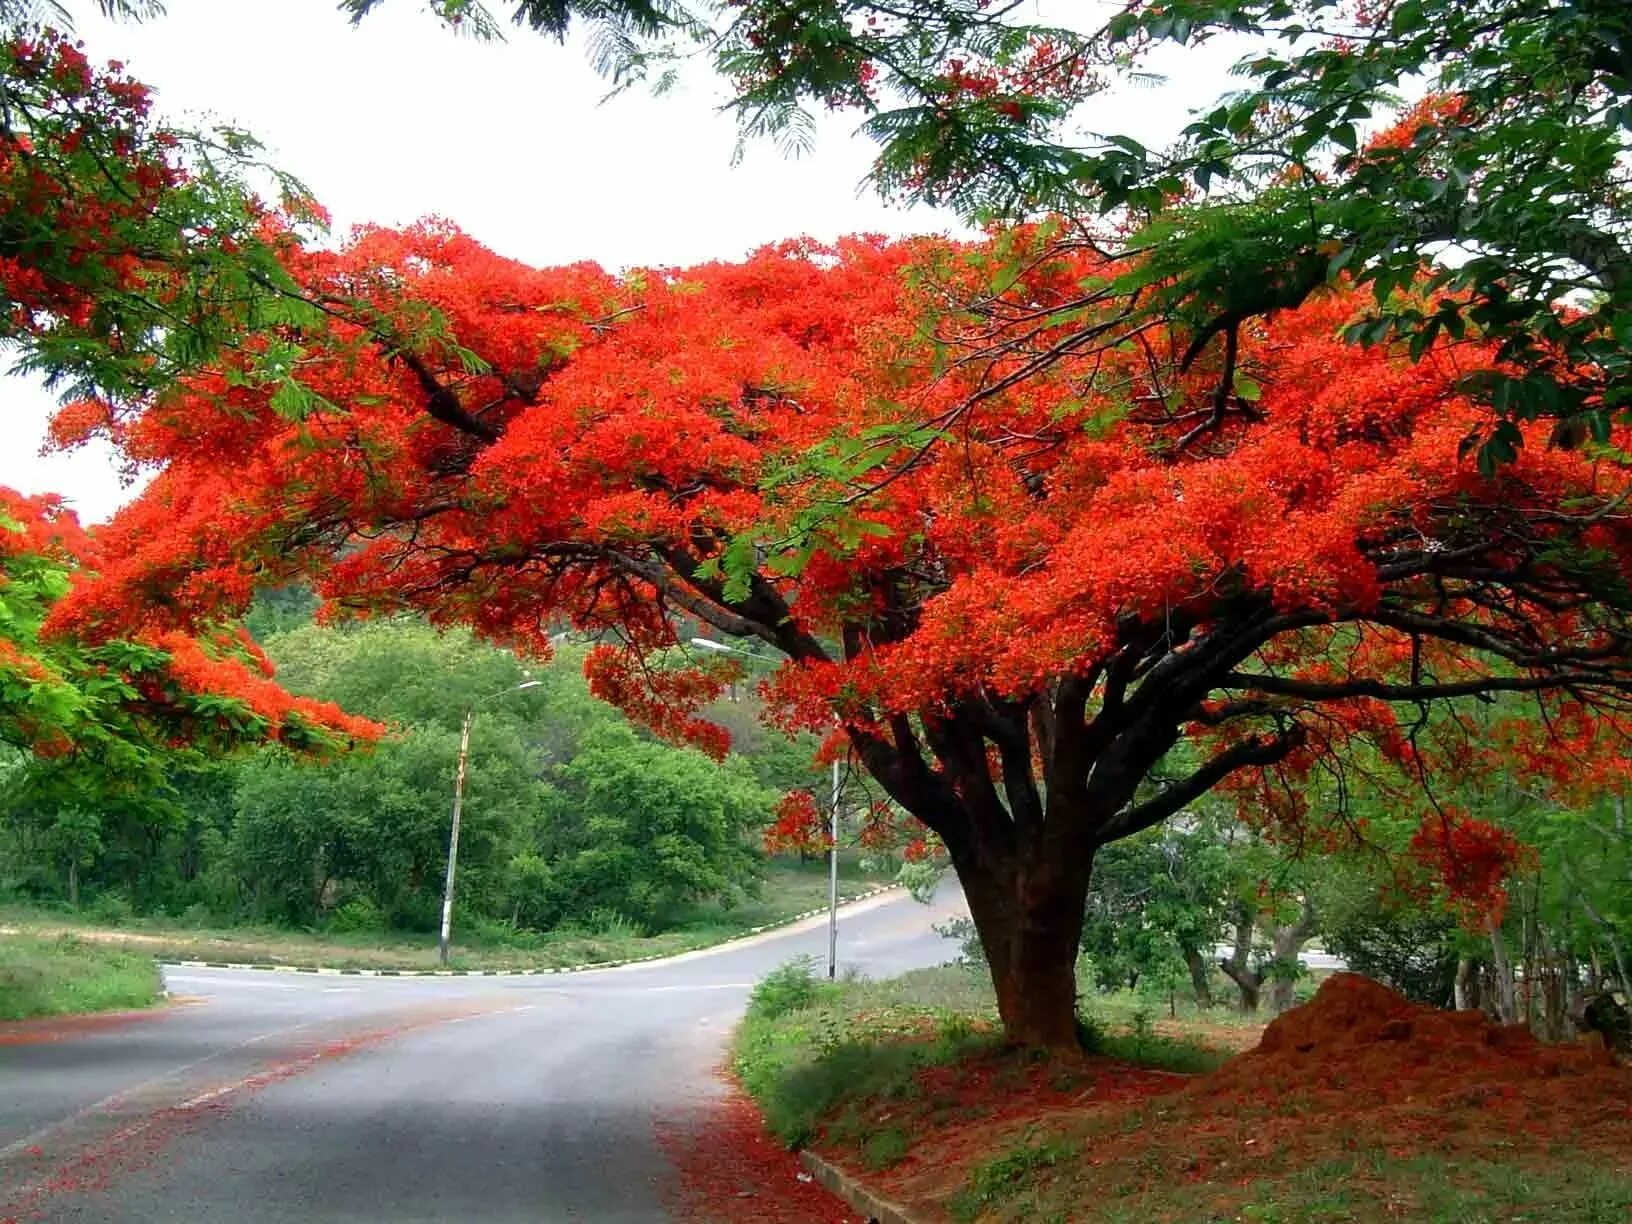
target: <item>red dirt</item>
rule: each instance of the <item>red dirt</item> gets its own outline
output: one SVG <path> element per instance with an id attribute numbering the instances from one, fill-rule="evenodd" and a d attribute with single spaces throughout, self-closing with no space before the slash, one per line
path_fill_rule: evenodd
<path id="1" fill-rule="evenodd" d="M 1402 1155 L 1419 1153 L 1466 1154 L 1510 1161 L 1558 1145 L 1595 1153 L 1620 1168 L 1632 1154 L 1632 1070 L 1618 1066 L 1596 1037 L 1565 1046 L 1540 1043 L 1525 1028 L 1496 1025 L 1479 1013 L 1452 1013 L 1423 1007 L 1364 977 L 1340 973 L 1326 980 L 1312 1002 L 1272 1021 L 1256 1047 L 1205 1076 L 1180 1076 L 1104 1061 L 1029 1063 L 1000 1052 L 919 1073 L 917 1094 L 860 1106 L 865 1127 L 833 1117 L 816 1147 L 878 1190 L 928 1219 L 940 1219 L 976 1165 L 1043 1138 L 1078 1145 L 1080 1153 L 1054 1171 L 1091 1196 L 1135 1194 L 1152 1185 L 1206 1182 L 1228 1197 L 1277 1168 L 1294 1169 L 1362 1142 Z M 913 1143 L 906 1157 L 879 1174 L 862 1171 L 860 1136 L 899 1127 Z"/>
<path id="2" fill-rule="evenodd" d="M 76 1039 L 95 1033 L 119 1028 L 145 1020 L 161 1018 L 172 1013 L 163 1006 L 157 1008 L 75 1015 L 51 1016 L 19 1021 L 0 1021 L 0 1047 L 40 1044 Z"/>
<path id="3" fill-rule="evenodd" d="M 1478 1102 L 1487 1123 L 1507 1112 L 1529 1132 L 1564 1139 L 1589 1138 L 1596 1127 L 1624 1131 L 1632 1074 L 1618 1067 L 1597 1034 L 1572 1044 L 1550 1045 L 1538 1041 L 1525 1026 L 1499 1026 L 1477 1011 L 1449 1012 L 1417 1005 L 1372 980 L 1346 972 L 1325 980 L 1312 1003 L 1284 1014 L 1269 1025 L 1259 1045 L 1188 1088 L 1190 1095 L 1235 1097 L 1245 1093 L 1285 1092 L 1362 1094 L 1367 1112 L 1398 1106 L 1419 1114 L 1438 1108 L 1448 1112 Z"/>
<path id="4" fill-rule="evenodd" d="M 842 1201 L 811 1180 L 796 1156 L 779 1144 L 766 1130 L 755 1107 L 741 1091 L 733 1088 L 727 1096 L 711 1102 L 683 1121 L 667 1120 L 656 1127 L 659 1140 L 679 1172 L 680 1186 L 671 1206 L 678 1219 L 694 1224 L 742 1224 L 836 1224 L 857 1219 Z"/>

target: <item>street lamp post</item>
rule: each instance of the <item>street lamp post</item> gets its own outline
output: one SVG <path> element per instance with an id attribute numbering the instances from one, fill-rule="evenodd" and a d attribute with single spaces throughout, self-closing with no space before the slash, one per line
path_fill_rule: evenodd
<path id="1" fill-rule="evenodd" d="M 453 900 L 464 790 L 467 768 L 471 727 L 475 709 L 486 702 L 511 693 L 539 687 L 543 681 L 528 679 L 521 683 L 477 701 L 468 709 L 463 721 L 455 778 L 454 794 L 439 938 L 439 963 L 445 967 L 449 959 Z"/>
<path id="2" fill-rule="evenodd" d="M 828 943 L 827 977 L 831 980 L 836 979 L 838 923 L 838 872 L 839 816 L 842 789 L 840 762 L 836 757 L 832 764 L 831 783 L 829 872 Z M 697 637 L 691 639 L 691 645 L 710 651 L 732 653 L 756 660 L 760 657 L 747 651 L 705 638 Z"/>
<path id="3" fill-rule="evenodd" d="M 827 975 L 830 981 L 836 979 L 837 955 L 839 812 L 841 793 L 840 762 L 836 756 L 832 763 L 830 822 L 829 882 L 828 949 Z"/>

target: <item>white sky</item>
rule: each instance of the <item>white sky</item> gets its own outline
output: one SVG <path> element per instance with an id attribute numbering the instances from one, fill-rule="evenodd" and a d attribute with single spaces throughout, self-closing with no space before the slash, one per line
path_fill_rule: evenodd
<path id="1" fill-rule="evenodd" d="M 78 31 L 94 61 L 118 58 L 158 93 L 158 105 L 168 116 L 229 122 L 257 134 L 278 164 L 303 179 L 334 216 L 337 232 L 363 220 L 395 224 L 434 214 L 448 218 L 500 253 L 539 265 L 593 259 L 613 268 L 739 257 L 764 242 L 801 234 L 947 232 L 955 219 L 927 209 L 891 209 L 859 185 L 871 160 L 872 144 L 852 135 L 854 115 L 826 117 L 813 155 L 790 161 L 767 142 L 751 146 L 743 163 L 731 166 L 735 124 L 718 110 L 724 89 L 700 70 L 677 92 L 659 100 L 634 92 L 597 106 L 607 89 L 577 45 L 562 46 L 518 30 L 502 45 L 454 37 L 410 0 L 393 0 L 354 32 L 328 0 L 168 0 L 168 16 L 143 25 L 105 22 L 87 0 L 72 0 Z M 22 379 L 0 376 L 0 483 L 28 492 L 60 491 L 89 522 L 105 518 L 128 496 L 105 449 L 40 456 L 52 396 Z M 1216 46 L 1167 58 L 1170 86 L 1106 96 L 1085 117 L 1088 125 L 1157 140 L 1229 85 L 1224 71 L 1240 49 Z"/>

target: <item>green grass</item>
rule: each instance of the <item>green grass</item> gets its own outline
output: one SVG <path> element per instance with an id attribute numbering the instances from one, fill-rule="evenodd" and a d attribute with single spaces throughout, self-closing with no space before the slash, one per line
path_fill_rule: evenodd
<path id="1" fill-rule="evenodd" d="M 1604 1166 L 1602 1155 L 1558 1150 L 1523 1162 L 1396 1155 L 1368 1145 L 1360 1150 L 1254 1175 L 1245 1186 L 1223 1179 L 1188 1183 L 1180 1177 L 1117 1180 L 1094 1168 L 1060 1163 L 1039 1179 L 1012 1183 L 981 1202 L 973 1220 L 1020 1222 L 1055 1216 L 1104 1224 L 1141 1224 L 1153 1220 L 1257 1224 L 1377 1224 L 1404 1219 L 1430 1224 L 1622 1224 L 1632 1216 L 1632 1174 Z M 1073 1209 L 1084 1201 L 1101 1204 L 1088 1215 Z M 970 1191 L 956 1201 L 971 1203 Z"/>
<path id="2" fill-rule="evenodd" d="M 649 935 L 613 923 L 598 930 L 565 927 L 551 932 L 514 932 L 488 924 L 454 929 L 453 969 L 509 970 L 563 968 L 681 953 L 711 946 L 826 904 L 828 893 L 827 864 L 777 860 L 767 864 L 760 894 L 732 907 L 700 903 L 675 916 L 674 928 Z M 65 933 L 162 960 L 198 960 L 382 970 L 423 970 L 439 968 L 435 935 L 384 931 L 298 931 L 270 925 L 191 925 L 167 918 L 127 918 L 114 923 L 63 910 L 14 904 L 0 907 L 0 927 L 43 936 Z M 863 873 L 853 864 L 841 864 L 840 896 L 849 899 L 889 881 Z"/>
<path id="3" fill-rule="evenodd" d="M 777 971 L 760 983 L 734 1045 L 734 1066 L 743 1085 L 758 1103 L 772 1132 L 791 1147 L 805 1145 L 824 1127 L 835 1143 L 859 1146 L 864 1163 L 900 1159 L 896 1139 L 881 1139 L 870 1117 L 880 1103 L 913 1097 L 921 1071 L 993 1051 L 1001 1044 L 998 1017 L 990 981 L 984 969 L 955 966 L 918 970 L 890 980 L 830 983 L 809 978 L 807 969 L 796 964 Z M 1228 1054 L 1179 1037 L 1159 1036 L 1138 1025 L 1127 1029 L 1094 1023 L 1094 1052 L 1142 1066 L 1186 1072 L 1211 1069 Z"/>
<path id="4" fill-rule="evenodd" d="M 1057 1137 L 1037 1139 L 1028 1134 L 1020 1144 L 999 1156 L 978 1165 L 971 1171 L 966 1188 L 953 1198 L 949 1205 L 951 1215 L 957 1221 L 974 1221 L 991 1204 L 1013 1198 L 1032 1182 L 1040 1170 L 1051 1168 L 1075 1155 L 1076 1146 Z"/>
<path id="5" fill-rule="evenodd" d="M 8 1020 L 150 1006 L 161 997 L 161 982 L 153 958 L 98 945 L 69 936 L 38 938 L 23 936 L 0 936 L 0 1020 Z"/>
<path id="6" fill-rule="evenodd" d="M 813 1136 L 820 1121 L 850 1102 L 885 1099 L 912 1092 L 918 1070 L 954 1061 L 993 1042 L 993 1037 L 972 1027 L 969 1019 L 996 1017 L 985 971 L 953 967 L 916 971 L 888 981 L 813 981 L 800 969 L 783 968 L 760 983 L 734 1044 L 733 1064 L 746 1090 L 757 1100 L 772 1132 L 791 1147 L 801 1146 Z M 857 1130 L 858 1120 L 840 1117 L 836 1125 Z M 871 1140 L 871 1132 L 852 1135 L 861 1144 Z"/>

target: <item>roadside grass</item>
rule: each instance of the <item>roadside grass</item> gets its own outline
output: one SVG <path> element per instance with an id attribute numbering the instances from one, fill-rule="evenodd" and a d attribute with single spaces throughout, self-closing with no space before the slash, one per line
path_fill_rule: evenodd
<path id="1" fill-rule="evenodd" d="M 106 947 L 68 936 L 46 938 L 0 936 L 0 1021 L 150 1006 L 162 996 L 161 981 L 152 957 Z"/>
<path id="2" fill-rule="evenodd" d="M 965 1185 L 946 1200 L 945 1213 L 959 1222 L 1091 1221 L 1095 1224 L 1146 1224 L 1150 1221 L 1270 1224 L 1307 1224 L 1314 1221 L 1377 1224 L 1404 1219 L 1442 1224 L 1493 1224 L 1526 1221 L 1538 1224 L 1621 1224 L 1632 1216 L 1632 1169 L 1607 1165 L 1603 1153 L 1563 1146 L 1504 1158 L 1405 1153 L 1363 1140 L 1336 1155 L 1299 1146 L 1246 1158 L 1233 1175 L 1179 1154 L 1170 1127 L 1140 1134 L 1146 1153 L 1139 1159 L 1108 1158 L 1074 1128 L 1033 1138 L 969 1171 Z"/>
<path id="3" fill-rule="evenodd" d="M 1431 1045 L 1421 1047 L 1421 1065 L 1390 1047 L 1370 1058 L 1406 1058 L 1404 1080 L 1369 1083 L 1394 1063 L 1236 1061 L 1213 1041 L 1222 1026 L 1231 1042 L 1259 1031 L 1212 1015 L 1168 1017 L 1165 1031 L 1136 1000 L 1093 1001 L 1090 1055 L 1048 1059 L 1002 1047 L 989 986 L 982 971 L 950 966 L 886 981 L 826 983 L 791 965 L 760 984 L 734 1046 L 734 1068 L 776 1135 L 791 1146 L 811 1146 L 926 1220 L 1138 1224 L 1153 1221 L 1271 1224 L 1405 1219 L 1460 1224 L 1520 1221 L 1607 1224 L 1632 1219 L 1632 1078 L 1625 1068 L 1529 1073 L 1516 1064 L 1485 1074 L 1438 1065 Z"/>
<path id="4" fill-rule="evenodd" d="M 675 916 L 675 927 L 651 935 L 616 921 L 539 932 L 519 931 L 494 923 L 456 923 L 450 968 L 473 970 L 505 970 L 566 968 L 674 954 L 705 948 L 825 905 L 828 894 L 827 869 L 824 862 L 777 861 L 767 864 L 760 894 L 731 907 L 715 903 L 693 905 Z M 70 934 L 89 942 L 163 960 L 202 960 L 380 970 L 423 970 L 439 968 L 435 935 L 385 931 L 294 930 L 270 925 L 190 925 L 178 919 L 129 917 L 114 923 L 72 911 L 15 904 L 0 905 L 0 927 L 40 937 Z M 841 864 L 840 899 L 850 899 L 890 881 L 886 877 L 865 873 L 853 864 Z"/>
<path id="5" fill-rule="evenodd" d="M 1144 1028 L 1088 1023 L 1092 1057 L 1080 1065 L 1054 1062 L 1002 1048 L 995 999 L 985 969 L 956 965 L 918 970 L 890 980 L 826 982 L 809 977 L 809 966 L 795 961 L 759 983 L 735 1042 L 733 1060 L 738 1077 L 762 1109 L 771 1132 L 793 1148 L 815 1141 L 857 1151 L 866 1168 L 886 1168 L 908 1155 L 924 1127 L 992 1112 L 981 1097 L 986 1088 L 1038 1090 L 1063 1100 L 1091 1085 L 1110 1062 L 1158 1071 L 1194 1071 L 1218 1066 L 1229 1052 Z M 932 1091 L 926 1090 L 926 1072 L 942 1069 Z"/>

